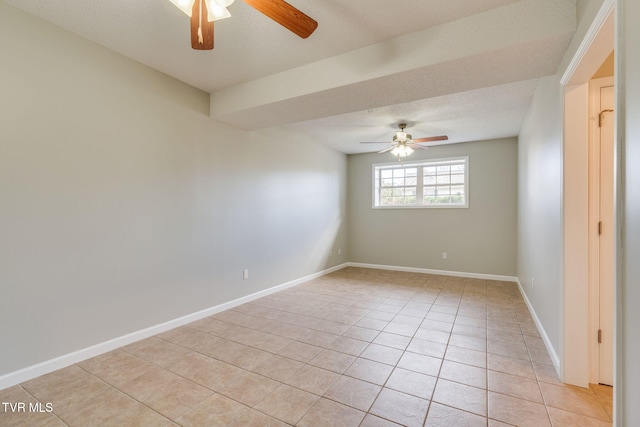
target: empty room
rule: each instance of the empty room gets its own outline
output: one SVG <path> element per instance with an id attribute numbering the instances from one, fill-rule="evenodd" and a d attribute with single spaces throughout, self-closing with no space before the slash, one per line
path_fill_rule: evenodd
<path id="1" fill-rule="evenodd" d="M 640 3 L 635 0 L 415 0 L 392 1 L 218 0 L 0 0 L 0 426 L 640 426 L 640 313 L 636 307 L 640 298 L 640 54 Z"/>

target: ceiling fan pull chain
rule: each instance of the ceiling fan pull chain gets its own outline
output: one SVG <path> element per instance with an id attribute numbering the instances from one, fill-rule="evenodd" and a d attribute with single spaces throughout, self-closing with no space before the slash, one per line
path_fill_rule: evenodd
<path id="1" fill-rule="evenodd" d="M 198 39 L 200 45 L 204 44 L 202 29 L 203 18 L 202 9 L 202 2 L 205 0 L 198 0 L 200 1 L 199 6 L 199 16 L 200 14 L 198 33 Z"/>

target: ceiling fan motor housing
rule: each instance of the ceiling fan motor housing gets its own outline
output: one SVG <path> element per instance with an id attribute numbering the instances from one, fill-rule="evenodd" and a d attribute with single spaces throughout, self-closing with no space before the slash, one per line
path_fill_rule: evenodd
<path id="1" fill-rule="evenodd" d="M 402 143 L 402 142 L 411 141 L 413 136 L 409 134 L 404 132 L 396 132 L 396 133 L 393 138 L 393 142 Z"/>

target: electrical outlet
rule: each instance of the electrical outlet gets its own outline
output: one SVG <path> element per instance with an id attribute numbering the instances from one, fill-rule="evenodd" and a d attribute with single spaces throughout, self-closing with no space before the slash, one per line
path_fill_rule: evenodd
<path id="1" fill-rule="evenodd" d="M 341 255 L 341 248 L 338 248 L 338 255 Z"/>
<path id="2" fill-rule="evenodd" d="M 442 255 L 442 259 L 448 259 L 448 254 L 445 252 L 443 252 Z"/>
<path id="3" fill-rule="evenodd" d="M 533 289 L 534 285 L 534 278 L 531 278 L 531 286 Z"/>
<path id="4" fill-rule="evenodd" d="M 249 278 L 249 271 L 248 269 L 244 269 L 243 272 L 243 280 L 245 280 Z"/>

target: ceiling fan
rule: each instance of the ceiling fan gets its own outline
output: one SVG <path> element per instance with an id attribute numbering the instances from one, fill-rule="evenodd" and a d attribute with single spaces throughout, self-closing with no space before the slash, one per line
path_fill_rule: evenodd
<path id="1" fill-rule="evenodd" d="M 390 146 L 378 152 L 379 153 L 384 153 L 389 151 L 399 158 L 411 155 L 414 151 L 416 149 L 424 150 L 430 148 L 419 144 L 421 143 L 448 140 L 447 135 L 413 139 L 412 136 L 404 131 L 407 125 L 406 123 L 400 123 L 399 125 L 400 131 L 396 132 L 393 138 Z M 380 144 L 382 142 L 360 142 L 363 143 L 376 143 Z"/>
<path id="2" fill-rule="evenodd" d="M 228 8 L 235 0 L 169 0 L 191 18 L 190 22 L 191 30 L 191 45 L 194 50 L 212 50 L 214 45 L 213 21 L 230 17 Z M 291 31 L 302 38 L 306 38 L 312 34 L 317 27 L 318 23 L 307 15 L 283 0 L 242 0 L 246 3 Z"/>

